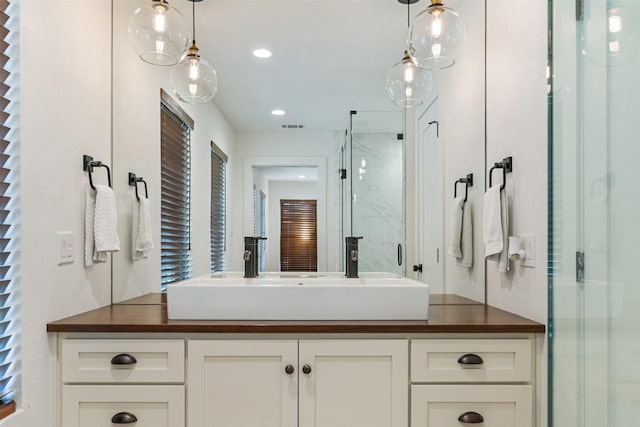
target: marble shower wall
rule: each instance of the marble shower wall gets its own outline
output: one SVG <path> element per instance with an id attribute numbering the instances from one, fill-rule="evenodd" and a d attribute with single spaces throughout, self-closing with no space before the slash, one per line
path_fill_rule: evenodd
<path id="1" fill-rule="evenodd" d="M 398 265 L 398 244 L 403 244 L 403 141 L 398 139 L 397 133 L 354 133 L 352 137 L 352 206 L 353 236 L 364 236 L 359 245 L 359 272 L 389 272 L 402 274 L 403 268 Z"/>

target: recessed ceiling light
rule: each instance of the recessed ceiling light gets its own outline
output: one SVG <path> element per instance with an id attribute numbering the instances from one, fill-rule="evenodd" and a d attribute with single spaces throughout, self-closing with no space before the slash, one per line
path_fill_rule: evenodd
<path id="1" fill-rule="evenodd" d="M 271 114 L 278 116 L 281 116 L 286 114 L 284 110 L 276 109 L 271 112 Z"/>
<path id="2" fill-rule="evenodd" d="M 272 56 L 272 54 L 270 50 L 264 49 L 260 48 L 262 49 L 257 49 L 253 51 L 253 55 L 259 58 L 268 58 Z"/>
<path id="3" fill-rule="evenodd" d="M 299 175 L 298 178 L 303 179 L 307 177 L 304 175 Z"/>

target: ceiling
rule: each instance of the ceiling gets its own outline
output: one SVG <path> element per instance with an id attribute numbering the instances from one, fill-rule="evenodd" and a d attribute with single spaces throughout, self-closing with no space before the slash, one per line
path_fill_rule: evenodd
<path id="1" fill-rule="evenodd" d="M 236 131 L 268 131 L 283 130 L 282 125 L 302 125 L 306 131 L 343 131 L 349 127 L 349 111 L 398 111 L 385 94 L 384 85 L 386 73 L 403 56 L 407 26 L 407 6 L 392 0 L 205 0 L 195 3 L 196 21 L 196 38 L 201 56 L 208 60 L 218 72 L 219 89 L 213 101 Z M 175 0 L 171 3 L 181 11 L 190 26 L 193 2 L 186 0 Z M 256 59 L 251 53 L 258 48 L 266 48 L 274 52 L 270 59 Z M 428 6 L 429 1 L 423 0 L 411 6 L 411 18 Z M 278 117 L 270 114 L 273 109 L 283 109 L 288 114 Z M 299 133 L 297 129 L 286 130 Z"/>

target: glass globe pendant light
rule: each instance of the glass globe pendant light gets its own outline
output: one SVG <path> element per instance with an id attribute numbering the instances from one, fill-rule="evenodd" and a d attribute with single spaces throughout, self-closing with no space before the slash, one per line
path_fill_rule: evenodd
<path id="1" fill-rule="evenodd" d="M 178 63 L 186 54 L 190 37 L 188 33 L 188 28 L 182 14 L 176 9 L 170 6 L 166 0 L 153 0 L 135 10 L 128 23 L 128 37 L 132 47 L 143 61 L 155 65 L 169 66 Z"/>
<path id="2" fill-rule="evenodd" d="M 430 93 L 433 87 L 433 80 L 430 73 L 426 70 L 418 68 L 411 59 L 406 50 L 401 61 L 395 64 L 389 71 L 386 77 L 385 88 L 388 96 L 396 106 L 405 107 L 414 107 L 422 104 Z"/>
<path id="3" fill-rule="evenodd" d="M 436 70 L 448 68 L 455 64 L 454 52 L 455 46 L 465 38 L 465 26 L 458 14 L 454 9 L 444 6 L 440 0 L 431 0 L 432 4 L 428 8 L 417 15 L 410 26 L 408 36 L 408 51 L 411 58 L 419 68 Z"/>
<path id="4" fill-rule="evenodd" d="M 176 96 L 182 101 L 187 103 L 196 104 L 206 103 L 212 99 L 216 93 L 218 84 L 216 72 L 210 64 L 199 55 L 199 50 L 195 41 L 195 2 L 200 0 L 189 0 L 194 3 L 193 8 L 193 31 L 194 37 L 192 44 L 186 57 L 172 68 L 170 74 L 170 81 L 171 87 Z"/>
<path id="5" fill-rule="evenodd" d="M 429 71 L 418 68 L 411 59 L 406 50 L 402 59 L 391 68 L 387 74 L 385 84 L 385 89 L 388 96 L 395 105 L 401 107 L 414 107 L 422 104 L 430 93 L 433 87 L 433 80 Z M 419 0 L 398 0 L 400 4 L 407 4 L 407 25 L 409 28 L 410 20 L 410 5 L 417 2 Z"/>

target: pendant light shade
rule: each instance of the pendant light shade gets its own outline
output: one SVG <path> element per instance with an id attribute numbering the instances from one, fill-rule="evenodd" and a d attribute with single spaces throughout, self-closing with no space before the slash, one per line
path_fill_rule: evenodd
<path id="1" fill-rule="evenodd" d="M 212 99 L 216 93 L 218 84 L 216 71 L 213 68 L 206 60 L 200 57 L 199 52 L 194 40 L 187 56 L 170 70 L 170 82 L 172 89 L 175 94 L 181 101 L 194 104 L 206 103 Z"/>
<path id="2" fill-rule="evenodd" d="M 430 93 L 433 87 L 433 80 L 429 71 L 418 68 L 413 62 L 406 51 L 403 59 L 392 67 L 387 74 L 385 88 L 388 96 L 396 106 L 405 107 L 414 107 L 422 104 Z"/>
<path id="3" fill-rule="evenodd" d="M 135 10 L 128 23 L 128 37 L 131 45 L 142 60 L 150 64 L 168 66 L 176 64 L 184 57 L 188 49 L 190 37 L 186 23 L 181 13 L 176 9 L 170 6 L 166 0 L 153 0 Z"/>
<path id="4" fill-rule="evenodd" d="M 192 3 L 192 11 L 193 39 L 192 44 L 186 57 L 172 68 L 170 75 L 170 84 L 172 89 L 175 94 L 181 101 L 193 104 L 202 104 L 206 103 L 212 99 L 216 93 L 218 84 L 216 72 L 210 64 L 199 55 L 199 51 L 195 41 L 195 24 L 196 20 L 195 9 L 195 3 L 203 0 L 190 0 Z"/>
<path id="5" fill-rule="evenodd" d="M 417 15 L 410 26 L 408 34 L 408 51 L 411 58 L 419 68 L 435 70 L 449 68 L 455 64 L 454 52 L 455 48 L 465 37 L 465 28 L 464 24 L 455 10 L 445 6 L 440 0 L 431 0 L 432 4 L 428 8 Z"/>

